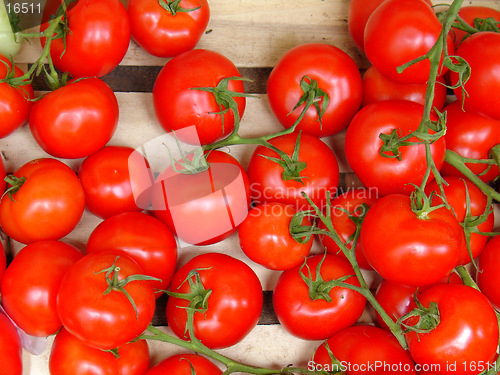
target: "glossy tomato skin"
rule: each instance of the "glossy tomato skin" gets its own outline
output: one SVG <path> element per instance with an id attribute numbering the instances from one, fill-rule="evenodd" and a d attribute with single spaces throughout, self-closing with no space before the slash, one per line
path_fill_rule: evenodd
<path id="1" fill-rule="evenodd" d="M 322 208 L 326 201 L 327 192 L 331 192 L 333 196 L 337 190 L 339 182 L 339 170 L 337 158 L 332 150 L 320 139 L 312 135 L 301 133 L 298 162 L 304 162 L 308 165 L 299 175 L 306 177 L 302 179 L 303 184 L 298 181 L 290 180 L 284 181 L 282 177 L 283 169 L 280 165 L 265 158 L 270 157 L 279 158 L 278 153 L 263 146 L 258 146 L 252 155 L 247 169 L 253 201 L 257 204 L 268 202 L 278 202 L 290 205 L 299 210 L 309 209 L 310 205 L 302 195 L 302 192 L 306 193 L 317 206 Z M 291 157 L 299 134 L 293 133 L 274 138 L 268 142 Z"/>
<path id="2" fill-rule="evenodd" d="M 486 6 L 477 6 L 472 5 L 461 7 L 457 14 L 470 26 L 474 26 L 474 19 L 479 18 L 485 19 L 491 17 L 495 19 L 496 21 L 500 21 L 500 11 Z M 459 47 L 464 38 L 468 34 L 464 31 L 452 28 L 452 35 L 454 39 L 454 43 L 455 49 Z"/>
<path id="3" fill-rule="evenodd" d="M 474 111 L 496 120 L 500 120 L 500 98 L 496 95 L 491 95 L 491 93 L 498 92 L 500 85 L 500 35 L 495 32 L 482 32 L 472 35 L 462 42 L 459 48 L 457 49 L 456 54 L 466 60 L 470 66 L 471 72 L 470 79 L 463 85 L 468 94 L 465 98 L 461 88 L 454 89 L 455 94 L 464 107 L 468 111 Z M 454 86 L 458 81 L 458 74 L 454 72 L 450 72 L 451 82 Z M 485 51 L 479 55 L 477 51 Z"/>
<path id="4" fill-rule="evenodd" d="M 489 300 L 496 310 L 500 310 L 500 289 L 498 286 L 498 271 L 500 264 L 500 236 L 497 235 L 493 237 L 488 241 L 478 259 L 478 272 L 476 277 L 478 286 L 482 292 Z"/>
<path id="5" fill-rule="evenodd" d="M 309 277 L 309 269 L 313 276 L 313 280 L 318 279 L 317 270 L 318 264 L 324 259 L 320 269 L 320 274 L 325 282 L 354 274 L 352 266 L 345 260 L 333 255 L 325 255 L 319 254 L 306 259 L 306 266 L 301 265 L 285 271 L 280 275 L 273 293 L 273 302 L 274 310 L 282 326 L 291 334 L 304 340 L 325 340 L 337 332 L 356 323 L 364 311 L 366 300 L 359 292 L 345 288 L 335 287 L 328 293 L 332 300 L 328 302 L 322 299 L 311 299 L 308 286 L 301 277 L 301 272 L 305 277 Z M 360 287 L 359 281 L 353 276 L 344 282 Z"/>
<path id="6" fill-rule="evenodd" d="M 128 49 L 130 41 L 130 24 L 126 8 L 119 0 L 87 0 L 78 2 L 68 10 L 68 25 L 71 31 L 67 34 L 65 45 L 62 38 L 53 40 L 50 49 L 51 58 L 56 68 L 64 72 L 69 72 L 73 78 L 92 77 L 101 77 L 111 72 L 122 60 Z M 55 12 L 54 2 L 58 4 L 57 0 L 49 2 L 52 7 L 46 7 L 42 19 L 45 23 L 41 25 L 41 32 L 49 26 L 47 22 L 52 10 Z M 42 46 L 45 46 L 45 38 L 41 38 Z"/>
<path id="7" fill-rule="evenodd" d="M 195 174 L 176 173 L 170 166 L 157 176 L 152 192 L 152 205 L 154 216 L 166 224 L 177 237 L 186 243 L 201 246 L 219 242 L 235 233 L 240 223 L 246 218 L 250 205 L 250 188 L 247 174 L 239 162 L 229 154 L 215 150 L 209 153 L 206 159 L 210 166 L 209 170 Z M 193 232 L 193 227 L 198 229 Z"/>
<path id="8" fill-rule="evenodd" d="M 135 158 L 138 154 L 135 150 L 129 147 L 121 146 L 106 146 L 88 157 L 81 163 L 78 172 L 79 177 L 85 192 L 86 208 L 93 214 L 103 219 L 124 212 L 140 212 L 149 205 L 149 202 L 134 198 L 134 193 L 138 188 L 136 181 L 131 176 L 130 169 L 139 167 L 139 163 L 135 164 Z M 141 156 L 142 162 L 147 166 L 147 161 Z"/>
<path id="9" fill-rule="evenodd" d="M 356 325 L 340 331 L 335 334 L 318 348 L 310 362 L 308 363 L 309 369 L 317 371 L 323 369 L 327 371 L 337 371 L 332 365 L 332 361 L 326 346 L 327 345 L 333 354 L 341 363 L 346 368 L 340 368 L 346 371 L 346 375 L 362 375 L 370 373 L 412 375 L 416 374 L 414 363 L 408 352 L 404 350 L 392 334 L 380 328 L 366 325 Z M 375 367 L 377 363 L 381 366 L 385 365 L 387 368 Z"/>
<path id="10" fill-rule="evenodd" d="M 174 355 L 163 360 L 161 362 L 150 368 L 146 375 L 162 375 L 167 373 L 173 375 L 192 375 L 191 365 L 194 369 L 196 375 L 219 375 L 223 373 L 216 365 L 206 358 L 197 354 L 185 353 L 187 354 L 182 354 Z"/>
<path id="11" fill-rule="evenodd" d="M 318 87 L 327 93 L 329 97 L 329 102 L 320 122 L 316 108 L 312 105 L 295 129 L 321 138 L 335 134 L 345 129 L 352 118 L 360 108 L 362 91 L 361 78 L 358 67 L 352 58 L 340 49 L 332 45 L 316 43 L 307 43 L 295 47 L 289 50 L 283 55 L 270 73 L 267 83 L 267 93 L 270 107 L 278 120 L 285 128 L 290 128 L 297 120 L 304 108 L 304 104 L 294 109 L 300 98 L 305 94 L 301 86 L 302 77 L 307 76 L 306 82 L 313 80 L 317 81 Z M 318 104 L 322 108 L 324 98 Z"/>
<path id="12" fill-rule="evenodd" d="M 133 306 L 124 293 L 116 291 L 104 294 L 108 287 L 106 272 L 99 272 L 109 268 L 114 264 L 119 268 L 119 281 L 131 275 L 140 275 L 145 273 L 131 257 L 112 251 L 106 251 L 86 255 L 78 261 L 68 270 L 61 283 L 57 300 L 57 311 L 64 327 L 75 336 L 90 346 L 99 349 L 111 349 L 119 347 L 136 338 L 146 329 L 154 315 L 155 299 L 152 287 L 148 281 L 140 280 L 132 281 L 124 287 L 134 301 L 137 309 L 137 317 Z"/>
<path id="13" fill-rule="evenodd" d="M 32 135 L 43 150 L 55 157 L 73 159 L 85 157 L 98 151 L 107 144 L 115 132 L 118 124 L 119 112 L 118 103 L 115 95 L 109 86 L 98 78 L 90 78 L 78 81 L 71 81 L 66 85 L 48 94 L 35 103 L 30 113 L 29 124 Z"/>
<path id="14" fill-rule="evenodd" d="M 362 107 L 378 101 L 387 100 L 406 100 L 425 105 L 427 84 L 402 84 L 391 81 L 379 73 L 373 65 L 367 69 L 362 78 L 362 90 L 363 94 L 362 99 Z M 445 104 L 447 96 L 447 87 L 446 89 L 444 78 L 438 77 L 435 86 L 434 99 L 432 105 L 441 111 Z"/>
<path id="15" fill-rule="evenodd" d="M 445 178 L 447 185 L 443 185 L 444 192 L 448 203 L 451 207 L 457 219 L 460 223 L 464 222 L 467 210 L 467 193 L 470 200 L 470 213 L 472 217 L 481 215 L 486 211 L 488 203 L 486 195 L 474 184 L 469 180 L 451 176 Z M 473 260 L 478 257 L 484 248 L 488 240 L 488 236 L 475 233 L 471 233 L 470 242 L 470 246 Z M 477 229 L 482 232 L 492 232 L 494 224 L 494 212 L 491 212 L 485 222 L 478 225 Z M 457 265 L 464 265 L 471 262 L 471 256 L 468 252 L 465 238 L 463 244 Z M 428 195 L 432 192 L 439 194 L 439 188 L 436 182 L 433 181 L 427 185 L 425 190 Z M 442 204 L 442 200 L 438 197 L 434 197 L 433 201 L 433 205 L 437 205 Z"/>
<path id="16" fill-rule="evenodd" d="M 430 364 L 439 365 L 441 374 L 476 374 L 482 372 L 477 364 L 489 362 L 496 352 L 499 336 L 498 325 L 495 312 L 488 300 L 481 292 L 469 286 L 453 284 L 440 284 L 430 288 L 419 294 L 418 299 L 423 306 L 429 307 L 430 302 L 436 302 L 439 310 L 440 322 L 438 326 L 429 333 L 420 333 L 410 332 L 405 335 L 412 358 L 418 365 Z M 406 320 L 407 324 L 411 325 L 415 324 L 414 320 Z M 446 365 L 456 362 L 456 368 Z"/>
<path id="17" fill-rule="evenodd" d="M 189 283 L 185 281 L 190 271 L 197 269 L 204 288 L 212 291 L 207 301 L 208 307 L 205 313 L 199 312 L 194 313 L 194 334 L 203 344 L 212 349 L 219 349 L 231 346 L 241 341 L 256 325 L 260 317 L 263 303 L 262 287 L 260 281 L 252 269 L 242 261 L 221 253 L 204 253 L 190 260 L 175 273 L 170 286 L 170 292 L 186 293 L 190 291 Z M 167 303 L 166 313 L 168 325 L 179 338 L 189 339 L 189 333 L 185 331 L 187 316 L 185 307 L 189 305 L 189 301 L 170 296 Z"/>
<path id="18" fill-rule="evenodd" d="M 0 285 L 2 280 L 2 279 L 7 267 L 7 262 L 6 255 L 3 244 L 2 245 L 0 241 Z"/>
<path id="19" fill-rule="evenodd" d="M 333 227 L 343 243 L 346 244 L 347 249 L 352 250 L 352 242 L 346 243 L 351 236 L 355 233 L 356 225 L 349 217 L 349 215 L 359 217 L 366 214 L 367 208 L 362 205 L 365 204 L 369 207 L 373 205 L 378 199 L 377 192 L 364 188 L 359 188 L 346 191 L 331 200 L 331 208 L 330 213 Z M 319 235 L 320 242 L 329 254 L 336 255 L 347 260 L 344 254 L 339 247 L 331 237 L 324 235 Z M 359 236 L 355 249 L 356 260 L 360 268 L 368 270 L 373 269 L 366 260 L 362 251 L 361 242 Z M 322 221 L 318 221 L 318 227 L 325 230 L 326 228 Z M 327 212 L 325 208 L 324 214 Z M 343 210 L 347 210 L 348 214 Z"/>
<path id="20" fill-rule="evenodd" d="M 5 194 L 0 203 L 0 224 L 5 232 L 13 239 L 24 244 L 42 240 L 57 240 L 67 235 L 74 229 L 81 219 L 85 206 L 85 201 L 83 189 L 77 176 L 67 165 L 56 159 L 44 158 L 32 160 L 21 167 L 13 174 L 19 178 L 25 177 L 26 181 L 22 186 L 13 196 L 14 202 Z M 54 181 L 58 182 L 54 186 Z"/>
<path id="21" fill-rule="evenodd" d="M 84 255 L 79 250 L 72 246 L 60 241 L 37 241 L 26 246 L 19 251 L 7 269 L 1 284 L 2 305 L 7 313 L 20 328 L 29 335 L 40 337 L 46 337 L 54 334 L 63 326 L 57 314 L 56 307 L 57 294 L 62 279 L 69 268 Z"/>
<path id="22" fill-rule="evenodd" d="M 195 47 L 205 31 L 210 17 L 210 8 L 207 0 L 183 0 L 178 4 L 185 9 L 189 9 L 200 8 L 195 10 L 187 12 L 179 12 L 174 15 L 165 9 L 161 7 L 157 0 L 130 0 L 127 6 L 127 10 L 130 21 L 131 35 L 133 39 L 139 46 L 152 55 L 159 57 L 173 57 L 187 51 L 191 50 Z"/>
<path id="23" fill-rule="evenodd" d="M 385 78 L 395 82 L 409 84 L 426 84 L 430 71 L 430 64 L 428 60 L 421 61 L 405 69 L 402 73 L 398 73 L 396 68 L 428 53 L 438 39 L 442 26 L 431 6 L 425 0 L 390 0 L 384 2 L 374 10 L 367 22 L 364 35 L 364 47 L 367 58 Z M 448 53 L 452 55 L 454 50 L 452 38 L 448 37 L 447 42 Z M 446 69 L 439 72 L 444 75 Z"/>
<path id="24" fill-rule="evenodd" d="M 488 159 L 491 148 L 500 143 L 500 121 L 489 118 L 471 110 L 463 109 L 460 101 L 455 101 L 445 107 L 447 114 L 447 130 L 444 137 L 447 149 L 451 150 L 466 158 L 477 159 Z M 498 177 L 499 173 L 498 166 L 492 165 L 490 169 L 486 165 L 474 163 L 466 163 L 466 166 L 480 178 L 483 182 L 489 182 Z M 445 162 L 441 170 L 442 176 L 464 176 L 456 168 L 452 167 L 449 163 Z"/>
<path id="25" fill-rule="evenodd" d="M 451 211 L 443 207 L 428 213 L 426 217 L 420 218 L 412 211 L 410 197 L 400 194 L 394 194 L 380 198 L 368 211 L 363 222 L 361 230 L 361 243 L 365 257 L 374 269 L 385 279 L 397 285 L 420 287 L 431 285 L 436 283 L 447 276 L 456 265 L 463 243 L 463 234 L 461 226 Z"/>
<path id="26" fill-rule="evenodd" d="M 31 108 L 34 103 L 26 99 L 34 99 L 34 93 L 30 82 L 25 85 L 15 88 L 6 83 L 0 83 L 0 116 L 2 119 L 0 126 L 0 138 L 5 138 L 27 122 Z M 21 77 L 24 73 L 19 67 L 15 66 L 13 67 L 9 59 L 2 55 L 0 55 L 0 80 L 6 77 L 9 70 L 15 69 L 14 77 Z M 6 65 L 8 65 L 8 70 Z"/>
<path id="27" fill-rule="evenodd" d="M 128 343 L 118 348 L 118 353 L 119 357 L 116 359 L 113 353 L 104 351 L 90 347 L 63 328 L 60 332 L 58 332 L 51 347 L 49 362 L 49 370 L 51 375 L 87 375 L 90 367 L 95 374 L 104 375 L 143 375 L 148 371 L 150 360 L 149 348 L 146 340 L 139 340 L 135 342 Z"/>
<path id="28" fill-rule="evenodd" d="M 177 259 L 177 244 L 174 236 L 167 226 L 157 219 L 145 213 L 131 212 L 125 212 L 108 218 L 103 221 L 93 230 L 88 239 L 86 249 L 86 254 L 105 251 L 115 251 L 129 256 L 135 260 L 146 274 L 157 278 L 162 281 L 150 281 L 157 298 L 162 294 L 160 291 L 166 290 L 174 273 Z"/>
<path id="29" fill-rule="evenodd" d="M 2 374 L 9 375 L 22 375 L 23 373 L 22 346 L 21 339 L 15 326 L 5 314 L 0 313 L 0 361 L 2 364 Z"/>
<path id="30" fill-rule="evenodd" d="M 378 137 L 381 133 L 390 134 L 393 129 L 397 129 L 399 134 L 404 136 L 417 129 L 420 123 L 423 113 L 423 106 L 417 103 L 406 101 L 399 101 L 387 100 L 368 105 L 360 110 L 352 120 L 346 132 L 345 145 L 346 158 L 350 166 L 366 188 L 377 189 L 380 196 L 397 193 L 410 194 L 415 188 L 411 184 L 420 186 L 427 170 L 425 144 L 400 147 L 401 159 L 382 157 L 379 152 L 384 142 Z M 431 154 L 438 171 L 443 164 L 446 148 L 444 138 L 442 137 L 431 145 Z M 417 141 L 414 137 L 409 141 Z"/>
<path id="31" fill-rule="evenodd" d="M 232 111 L 227 111 L 223 116 L 214 113 L 221 111 L 212 93 L 191 89 L 202 87 L 216 87 L 222 79 L 232 77 L 242 77 L 233 63 L 226 57 L 214 51 L 202 49 L 195 49 L 181 54 L 168 61 L 157 76 L 153 89 L 153 101 L 156 117 L 165 131 L 169 132 L 192 126 L 195 127 L 197 136 L 176 134 L 180 140 L 190 144 L 203 145 L 212 143 L 229 135 L 234 128 L 234 116 Z M 246 97 L 234 97 L 240 118 L 242 118 L 246 107 Z M 243 93 L 244 89 L 242 81 L 236 80 L 230 80 L 228 84 L 228 90 Z"/>
<path id="32" fill-rule="evenodd" d="M 289 205 L 275 202 L 269 202 L 255 207 L 250 210 L 247 217 L 241 224 L 238 229 L 238 235 L 240 246 L 244 253 L 253 261 L 271 270 L 285 270 L 293 268 L 303 263 L 312 248 L 313 240 L 312 238 L 305 243 L 299 243 L 291 236 L 289 227 L 293 216 L 298 212 Z M 305 217 L 301 225 L 306 226 L 312 226 L 311 222 Z"/>

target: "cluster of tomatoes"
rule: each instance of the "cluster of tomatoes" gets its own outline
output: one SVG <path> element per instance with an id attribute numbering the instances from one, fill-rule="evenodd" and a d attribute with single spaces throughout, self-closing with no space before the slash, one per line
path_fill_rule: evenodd
<path id="1" fill-rule="evenodd" d="M 37 337 L 55 335 L 49 362 L 51 375 L 81 374 L 93 367 L 100 373 L 128 375 L 179 374 L 222 374 L 220 369 L 205 357 L 212 357 L 230 370 L 254 373 L 287 373 L 364 372 L 472 374 L 495 370 L 499 337 L 496 308 L 500 308 L 496 271 L 500 262 L 500 237 L 495 237 L 492 201 L 498 198 L 491 186 L 499 174 L 495 146 L 500 143 L 500 100 L 495 94 L 499 88 L 500 35 L 476 19 L 500 20 L 500 12 L 484 7 L 457 8 L 461 28 L 478 31 L 467 37 L 458 29 L 442 35 L 443 24 L 427 0 L 350 0 L 348 27 L 355 44 L 373 65 L 362 76 L 354 61 L 339 48 L 325 44 L 303 44 L 289 50 L 274 67 L 267 82 L 268 105 L 284 129 L 279 133 L 244 139 L 237 133 L 247 100 L 241 75 L 232 62 L 220 53 L 195 48 L 209 21 L 207 0 L 129 0 L 126 9 L 119 0 L 91 0 L 69 3 L 48 0 L 42 17 L 41 40 L 45 52 L 30 74 L 45 72 L 52 91 L 36 99 L 28 79 L 9 57 L 0 56 L 1 137 L 6 137 L 28 121 L 33 138 L 50 157 L 33 160 L 7 176 L 2 164 L 5 192 L 0 202 L 0 224 L 7 237 L 25 245 L 6 266 L 5 252 L 0 252 L 1 303 L 6 314 L 0 314 L 0 374 L 22 375 L 21 333 Z M 131 39 L 152 55 L 170 58 L 156 79 L 152 97 L 156 116 L 164 130 L 174 135 L 182 155 L 163 170 L 153 172 L 146 154 L 128 147 L 106 146 L 116 130 L 120 110 L 114 92 L 100 79 L 121 63 Z M 307 369 L 259 369 L 241 365 L 213 351 L 240 343 L 257 324 L 263 307 L 262 283 L 249 265 L 228 255 L 209 251 L 178 267 L 177 257 L 180 244 L 202 246 L 216 243 L 234 235 L 251 262 L 281 273 L 272 296 L 277 319 L 290 334 L 305 340 L 326 340 L 312 355 Z M 339 168 L 336 154 L 320 139 L 345 131 L 346 160 L 364 187 L 339 193 Z M 76 228 L 85 209 L 102 220 L 87 240 L 85 253 L 60 240 Z M 147 338 L 172 342 L 205 355 L 187 354 L 171 357 L 150 368 Z M 151 325 L 157 298 L 167 292 L 166 318 L 175 336 L 167 336 Z M 242 144 L 256 145 L 247 168 L 221 148 Z M 356 325 L 369 302 L 376 310 L 377 325 Z M 377 273 L 383 280 L 373 295 L 360 269 Z M 59 159 L 83 159 L 76 173 Z M 326 253 L 309 256 L 315 238 Z M 2 54 L 14 56 L 18 44 L 6 44 Z M 53 65 L 73 78 L 54 75 Z M 451 101 L 446 85 L 454 87 L 455 97 Z M 479 269 L 474 280 L 466 269 Z M 41 65 L 49 57 L 49 70 Z"/>

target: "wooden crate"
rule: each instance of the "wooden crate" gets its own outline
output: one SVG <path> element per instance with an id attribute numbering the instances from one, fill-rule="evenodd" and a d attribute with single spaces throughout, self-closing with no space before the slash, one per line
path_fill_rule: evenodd
<path id="1" fill-rule="evenodd" d="M 246 85 L 246 91 L 255 94 L 260 98 L 247 100 L 247 109 L 241 123 L 241 136 L 257 136 L 278 131 L 281 127 L 270 110 L 265 91 L 267 76 L 282 55 L 292 47 L 305 43 L 315 42 L 332 44 L 343 50 L 353 58 L 362 71 L 370 65 L 365 57 L 356 50 L 347 30 L 348 0 L 208 0 L 211 8 L 211 17 L 208 27 L 197 48 L 210 49 L 221 53 L 230 59 L 240 70 L 243 77 L 252 78 L 254 82 Z M 248 260 L 239 247 L 237 236 L 233 236 L 221 243 L 201 248 L 191 247 L 181 249 L 179 253 L 179 266 L 201 252 L 218 251 L 246 261 L 258 275 L 266 292 L 266 305 L 260 323 L 245 340 L 233 347 L 220 351 L 238 360 L 252 365 L 278 368 L 292 364 L 296 366 L 305 366 L 315 348 L 320 344 L 316 341 L 310 342 L 292 337 L 279 326 L 272 310 L 271 293 L 280 272 L 270 271 Z M 149 55 L 131 41 L 129 49 L 120 66 L 104 78 L 115 92 L 120 106 L 120 118 L 117 131 L 109 144 L 136 147 L 164 133 L 154 116 L 151 93 L 155 77 L 167 60 Z M 0 141 L 0 148 L 8 172 L 12 172 L 25 163 L 33 159 L 47 156 L 33 140 L 28 127 L 24 126 L 8 137 Z M 339 160 L 341 175 L 341 187 L 346 188 L 361 185 L 350 169 L 346 161 L 343 150 L 344 132 L 334 136 L 323 139 L 334 151 Z M 88 235 L 102 221 L 86 211 L 78 227 L 63 240 L 84 250 Z M 34 356 L 24 353 L 24 375 L 48 375 L 48 360 L 52 338 L 47 338 L 48 347 L 40 356 Z M 15 60 L 20 67 L 25 69 L 39 57 L 41 48 L 38 40 L 32 39 L 31 44 L 25 43 Z M 180 348 L 160 343 L 150 343 L 153 364 L 170 355 L 183 352 Z M 233 146 L 230 152 L 246 166 L 254 146 Z M 155 324 L 164 325 L 162 300 L 159 302 Z M 499 2 L 494 0 L 474 1 L 474 5 L 486 5 L 500 9 Z M 34 84 L 37 95 L 41 95 L 46 88 L 38 79 Z M 76 171 L 82 159 L 64 161 Z M 372 319 L 368 310 L 359 321 L 368 323 Z M 374 286 L 378 279 L 368 271 L 367 277 Z M 14 252 L 23 247 L 20 243 L 14 243 Z M 318 253 L 319 247 L 317 243 L 313 251 Z"/>

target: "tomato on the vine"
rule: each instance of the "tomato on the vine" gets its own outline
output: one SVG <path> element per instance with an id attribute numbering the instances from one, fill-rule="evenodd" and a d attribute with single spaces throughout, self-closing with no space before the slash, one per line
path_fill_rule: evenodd
<path id="1" fill-rule="evenodd" d="M 82 186 L 75 172 L 64 163 L 56 159 L 43 158 L 33 160 L 25 164 L 16 171 L 14 175 L 17 190 L 3 196 L 0 202 L 0 224 L 4 232 L 14 240 L 26 244 L 41 240 L 58 240 L 71 232 L 79 222 L 85 209 L 85 199 Z"/>
<path id="2" fill-rule="evenodd" d="M 498 280 L 498 270 L 500 266 L 500 235 L 497 235 L 490 238 L 490 239 L 485 246 L 478 259 L 477 283 L 481 291 L 489 300 L 495 309 L 500 310 L 500 290 Z"/>
<path id="3" fill-rule="evenodd" d="M 479 18 L 483 20 L 490 17 L 497 21 L 500 21 L 500 11 L 486 6 L 478 6 L 470 5 L 461 7 L 458 12 L 458 16 L 464 21 L 471 26 L 474 26 L 475 19 Z M 455 48 L 459 48 L 458 47 L 467 35 L 468 38 L 469 34 L 462 30 L 452 28 L 451 32 L 454 39 Z"/>
<path id="4" fill-rule="evenodd" d="M 174 355 L 163 360 L 149 369 L 149 371 L 144 375 L 162 375 L 167 373 L 170 375 L 193 375 L 193 369 L 196 375 L 222 375 L 222 370 L 218 368 L 215 364 L 206 358 L 200 355 L 191 353 L 186 353 L 184 354 L 180 354 Z"/>
<path id="5" fill-rule="evenodd" d="M 362 91 L 360 72 L 354 60 L 342 50 L 332 45 L 317 43 L 307 43 L 295 47 L 287 51 L 276 64 L 270 74 L 267 83 L 267 93 L 270 107 L 278 120 L 285 128 L 289 128 L 299 119 L 307 104 L 309 107 L 295 129 L 319 137 L 329 136 L 338 133 L 346 128 L 352 118 L 360 108 Z"/>
<path id="6" fill-rule="evenodd" d="M 2 365 L 2 375 L 23 375 L 22 345 L 20 336 L 16 328 L 9 318 L 4 313 L 0 312 L 0 362 Z"/>
<path id="7" fill-rule="evenodd" d="M 231 346 L 241 341 L 256 326 L 261 314 L 263 302 L 262 286 L 259 279 L 253 270 L 245 263 L 228 255 L 220 253 L 204 253 L 193 258 L 184 265 L 175 273 L 170 286 L 170 292 L 185 294 L 193 291 L 187 280 L 195 281 L 195 271 L 198 275 L 204 290 L 211 291 L 207 298 L 198 298 L 198 303 L 193 307 L 200 310 L 194 312 L 193 322 L 194 334 L 203 344 L 212 349 L 219 349 Z M 177 336 L 184 339 L 189 339 L 190 334 L 186 329 L 189 300 L 170 295 L 167 303 L 166 312 L 168 325 Z M 200 292 L 200 288 L 196 288 L 201 294 L 197 297 L 202 297 L 205 292 Z"/>
<path id="8" fill-rule="evenodd" d="M 168 9 L 157 0 L 128 0 L 127 9 L 130 21 L 131 35 L 133 39 L 139 46 L 152 55 L 160 57 L 172 57 L 195 48 L 206 29 L 210 16 L 210 9 L 207 0 L 182 0 L 176 4 L 171 0 L 166 1 Z"/>

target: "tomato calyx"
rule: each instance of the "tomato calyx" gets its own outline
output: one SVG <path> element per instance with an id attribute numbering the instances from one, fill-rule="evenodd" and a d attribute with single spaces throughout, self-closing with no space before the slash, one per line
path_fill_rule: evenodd
<path id="1" fill-rule="evenodd" d="M 160 279 L 150 276 L 137 274 L 135 275 L 131 275 L 125 278 L 120 280 L 119 277 L 120 267 L 115 265 L 120 257 L 121 256 L 116 256 L 115 260 L 111 266 L 95 273 L 96 274 L 105 273 L 105 277 L 108 287 L 103 293 L 104 296 L 114 291 L 120 292 L 124 294 L 133 307 L 136 315 L 136 319 L 138 319 L 138 314 L 137 307 L 133 299 L 125 288 L 125 286 L 131 282 L 136 281 L 144 280 L 155 281 L 161 281 Z"/>
<path id="2" fill-rule="evenodd" d="M 466 33 L 460 42 L 461 43 L 468 37 L 473 34 L 484 31 L 500 32 L 498 25 L 500 23 L 493 18 L 495 17 L 481 18 L 475 18 L 473 22 L 473 26 L 469 25 L 462 17 L 458 16 L 453 24 L 451 28 L 459 30 L 467 32 Z M 437 15 L 440 17 L 441 13 Z"/>
<path id="3" fill-rule="evenodd" d="M 310 107 L 314 106 L 317 112 L 318 116 L 318 120 L 316 120 L 320 122 L 320 129 L 322 129 L 322 117 L 326 110 L 330 101 L 328 93 L 320 88 L 317 81 L 305 75 L 302 78 L 300 82 L 300 87 L 304 93 L 291 111 L 287 115 L 289 115 L 299 107 L 304 104 L 304 108 L 295 122 L 292 126 L 294 128 L 298 125 Z M 321 107 L 319 106 L 321 101 Z"/>
<path id="4" fill-rule="evenodd" d="M 416 214 L 418 218 L 423 219 L 427 219 L 430 213 L 436 210 L 444 207 L 448 207 L 446 203 L 440 204 L 441 205 L 432 206 L 432 198 L 433 194 L 428 197 L 425 193 L 421 187 L 415 186 L 415 191 L 412 192 L 410 196 L 411 200 L 411 205 L 412 211 Z M 442 202 L 446 202 L 446 198 L 443 196 L 439 197 L 444 201 Z"/>
<path id="5" fill-rule="evenodd" d="M 405 328 L 405 333 L 410 332 L 415 332 L 418 334 L 428 333 L 434 329 L 439 325 L 440 321 L 440 315 L 437 303 L 433 302 L 430 303 L 428 308 L 424 307 L 419 301 L 415 293 L 414 297 L 414 301 L 418 307 L 415 308 L 407 314 L 401 317 L 396 322 L 399 323 Z M 415 324 L 411 324 L 416 318 L 417 320 Z M 409 322 L 410 324 L 405 323 Z"/>
<path id="6" fill-rule="evenodd" d="M 299 211 L 295 213 L 290 221 L 289 228 L 289 232 L 292 237 L 297 243 L 301 244 L 305 244 L 310 240 L 313 235 L 317 233 L 317 229 L 314 223 L 310 226 L 302 225 L 304 218 L 309 217 L 315 217 L 314 211 Z"/>
<path id="7" fill-rule="evenodd" d="M 196 174 L 201 173 L 209 169 L 209 164 L 206 159 L 206 155 L 202 147 L 197 147 L 189 153 L 183 152 L 174 131 L 173 133 L 179 150 L 180 151 L 182 160 L 177 160 L 172 157 L 172 153 L 166 144 L 165 145 L 170 157 L 172 170 L 177 173 L 188 174 Z M 191 154 L 192 158 L 188 158 Z M 177 165 L 180 167 L 178 169 Z"/>
<path id="8" fill-rule="evenodd" d="M 180 6 L 180 4 L 181 0 L 159 0 L 159 5 L 173 16 L 174 16 L 179 12 L 185 12 L 183 13 L 194 11 L 200 9 L 203 5 L 203 0 L 201 0 L 201 4 L 197 7 L 191 8 L 184 8 Z"/>
<path id="9" fill-rule="evenodd" d="M 5 177 L 4 181 L 10 186 L 3 194 L 2 196 L 7 195 L 11 201 L 16 202 L 13 196 L 23 185 L 26 181 L 26 177 L 20 177 L 20 178 L 13 175 L 12 175 Z"/>

